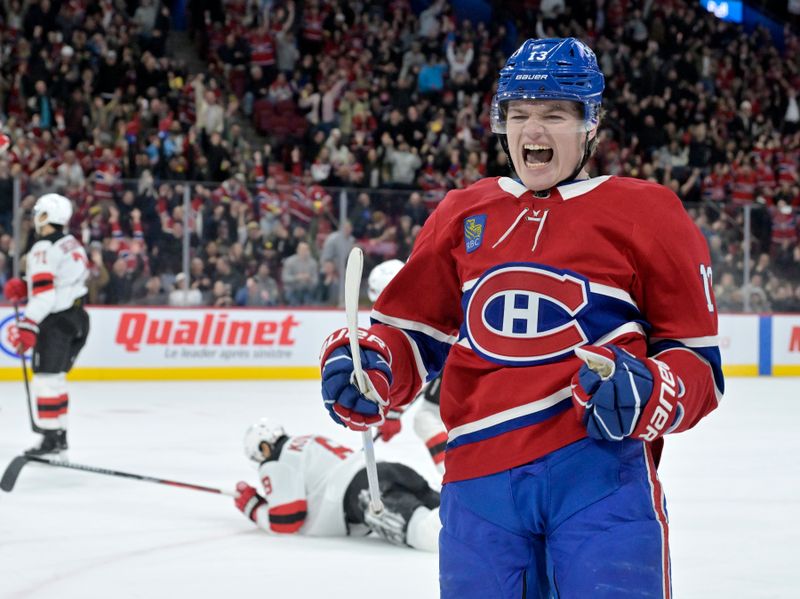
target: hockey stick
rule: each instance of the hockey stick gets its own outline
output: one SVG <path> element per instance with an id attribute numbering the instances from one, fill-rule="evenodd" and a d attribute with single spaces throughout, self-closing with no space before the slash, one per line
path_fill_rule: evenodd
<path id="1" fill-rule="evenodd" d="M 34 419 L 28 374 L 25 362 L 25 358 L 23 352 L 20 355 L 23 378 L 27 401 L 29 418 L 32 430 L 37 433 L 43 434 L 45 430 L 38 426 Z M 14 310 L 15 320 L 18 326 L 20 319 L 18 305 L 15 301 L 13 306 Z"/>
<path id="2" fill-rule="evenodd" d="M 50 459 L 39 456 L 20 455 L 11 460 L 0 481 L 0 489 L 6 492 L 11 492 L 23 467 L 29 462 L 34 462 L 46 465 L 83 471 L 87 472 L 114 476 L 194 490 L 236 497 L 236 492 L 195 484 L 182 482 L 102 468 L 66 462 L 55 459 Z"/>
<path id="3" fill-rule="evenodd" d="M 354 247 L 351 251 L 347 261 L 345 273 L 345 308 L 351 352 L 353 359 L 355 385 L 362 394 L 371 399 L 371 394 L 365 380 L 360 357 L 360 350 L 358 342 L 358 304 L 363 265 L 363 254 L 360 248 Z M 362 432 L 362 441 L 364 449 L 370 499 L 370 509 L 373 513 L 378 514 L 383 511 L 383 505 L 381 501 L 373 439 L 371 433 L 368 429 Z"/>

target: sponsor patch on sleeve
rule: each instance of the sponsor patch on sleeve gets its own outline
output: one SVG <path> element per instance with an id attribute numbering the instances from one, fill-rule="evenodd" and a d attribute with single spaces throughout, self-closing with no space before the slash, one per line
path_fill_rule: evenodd
<path id="1" fill-rule="evenodd" d="M 481 246 L 486 225 L 486 214 L 467 217 L 464 221 L 464 232 L 465 248 L 467 253 L 473 252 Z"/>

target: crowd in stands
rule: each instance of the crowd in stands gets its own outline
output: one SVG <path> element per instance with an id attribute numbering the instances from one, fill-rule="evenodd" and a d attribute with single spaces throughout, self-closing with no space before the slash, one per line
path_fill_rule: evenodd
<path id="1" fill-rule="evenodd" d="M 498 70 L 522 38 L 575 35 L 592 45 L 607 79 L 600 139 L 590 172 L 652 179 L 675 190 L 707 238 L 713 257 L 715 289 L 720 310 L 741 311 L 747 298 L 751 311 L 800 311 L 800 106 L 800 36 L 787 24 L 782 39 L 773 39 L 763 27 L 747 34 L 737 25 L 722 22 L 690 0 L 629 0 L 492 2 L 492 19 L 473 22 L 448 1 L 246 0 L 188 0 L 189 37 L 175 35 L 169 5 L 155 0 L 0 0 L 0 285 L 10 275 L 14 252 L 24 253 L 33 240 L 30 217 L 23 218 L 14 240 L 11 221 L 14 180 L 19 181 L 23 211 L 29 211 L 38 193 L 57 190 L 71 198 L 76 209 L 69 229 L 86 244 L 91 258 L 90 303 L 250 306 L 337 304 L 340 294 L 343 257 L 355 242 L 365 247 L 369 265 L 390 258 L 406 259 L 425 218 L 449 189 L 463 187 L 481 178 L 510 174 L 507 159 L 489 128 L 489 107 Z M 744 281 L 744 207 L 751 206 L 750 281 Z M 191 70 L 175 49 L 188 43 L 204 68 Z M 188 281 L 183 271 L 184 229 L 189 226 Z M 348 220 L 339 222 L 340 190 L 345 190 Z"/>

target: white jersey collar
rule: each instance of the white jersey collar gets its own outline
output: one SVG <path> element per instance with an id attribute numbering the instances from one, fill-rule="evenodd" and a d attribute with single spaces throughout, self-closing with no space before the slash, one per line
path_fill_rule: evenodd
<path id="1" fill-rule="evenodd" d="M 519 198 L 526 192 L 529 191 L 524 185 L 510 177 L 500 177 L 498 181 L 498 186 L 504 191 Z"/>
<path id="2" fill-rule="evenodd" d="M 610 175 L 601 176 L 567 183 L 558 186 L 557 188 L 560 194 L 565 201 L 587 193 L 593 190 L 611 177 Z"/>
<path id="3" fill-rule="evenodd" d="M 572 182 L 559 185 L 557 188 L 561 196 L 565 201 L 587 193 L 591 191 L 609 179 L 610 175 L 601 176 Z M 498 181 L 499 188 L 519 199 L 525 192 L 529 191 L 523 184 L 510 177 L 500 177 Z"/>

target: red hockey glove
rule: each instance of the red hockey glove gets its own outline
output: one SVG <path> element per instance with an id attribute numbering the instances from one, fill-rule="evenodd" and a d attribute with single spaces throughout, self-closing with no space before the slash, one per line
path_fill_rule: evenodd
<path id="1" fill-rule="evenodd" d="M 25 318 L 8 328 L 8 341 L 11 346 L 17 349 L 18 354 L 22 355 L 36 345 L 39 329 L 36 323 L 29 319 Z"/>
<path id="2" fill-rule="evenodd" d="M 364 431 L 370 426 L 383 424 L 389 403 L 389 391 L 392 383 L 391 360 L 390 353 L 384 341 L 375 335 L 364 329 L 359 329 L 359 342 L 361 362 L 369 390 L 363 395 L 354 384 L 354 369 L 347 329 L 340 329 L 329 336 L 323 345 L 321 360 L 322 393 L 325 406 L 334 421 L 353 430 Z"/>
<path id="3" fill-rule="evenodd" d="M 237 508 L 246 516 L 254 522 L 257 522 L 256 513 L 259 508 L 267 505 L 266 500 L 258 494 L 255 488 L 243 481 L 237 482 L 236 490 L 238 494 L 234 501 Z"/>
<path id="4" fill-rule="evenodd" d="M 384 442 L 388 442 L 402 430 L 402 423 L 400 419 L 403 413 L 392 410 L 386 414 L 386 418 L 383 424 L 379 426 L 379 433 Z"/>
<path id="5" fill-rule="evenodd" d="M 27 297 L 27 286 L 22 279 L 14 277 L 6 281 L 3 290 L 3 296 L 11 302 L 15 304 L 22 303 Z"/>

